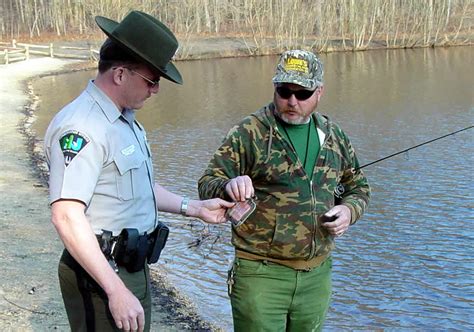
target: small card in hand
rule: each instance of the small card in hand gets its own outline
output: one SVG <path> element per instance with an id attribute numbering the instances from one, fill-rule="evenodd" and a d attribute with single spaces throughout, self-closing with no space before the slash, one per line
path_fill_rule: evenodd
<path id="1" fill-rule="evenodd" d="M 227 210 L 226 215 L 227 220 L 230 220 L 235 227 L 241 226 L 254 211 L 256 207 L 256 203 L 255 203 L 254 199 L 248 199 L 243 202 L 238 202 L 231 208 Z"/>

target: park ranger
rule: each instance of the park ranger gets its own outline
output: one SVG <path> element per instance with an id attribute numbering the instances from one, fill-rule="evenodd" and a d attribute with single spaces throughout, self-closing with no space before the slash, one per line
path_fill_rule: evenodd
<path id="1" fill-rule="evenodd" d="M 236 258 L 229 274 L 228 285 L 232 308 L 235 331 L 310 331 L 321 330 L 331 294 L 331 251 L 334 246 L 334 238 L 341 235 L 361 217 L 369 202 L 370 188 L 362 171 L 357 170 L 358 162 L 353 146 L 339 126 L 324 115 L 315 112 L 323 92 L 323 68 L 320 59 L 313 53 L 301 50 L 293 50 L 282 53 L 273 78 L 274 88 L 273 102 L 244 119 L 230 130 L 221 147 L 217 150 L 199 182 L 200 198 L 218 197 L 239 202 L 230 217 L 233 222 L 232 237 Z"/>
<path id="2" fill-rule="evenodd" d="M 50 201 L 52 209 L 52 221 L 65 247 L 59 265 L 59 276 L 61 291 L 72 331 L 149 330 L 151 308 L 150 283 L 148 263 L 156 262 L 167 238 L 167 227 L 158 220 L 157 210 L 197 217 L 209 223 L 225 223 L 225 210 L 233 205 L 220 199 L 202 201 L 185 198 L 170 192 L 154 181 L 152 158 L 144 128 L 135 119 L 135 110 L 140 109 L 148 98 L 158 92 L 160 77 L 181 84 L 182 78 L 178 70 L 170 61 L 178 47 L 177 39 L 166 26 L 150 15 L 133 10 L 119 23 L 104 17 L 96 17 L 96 22 L 108 37 L 101 48 L 97 76 L 76 99 L 62 109 L 50 123 L 45 136 L 45 152 L 50 171 Z"/>

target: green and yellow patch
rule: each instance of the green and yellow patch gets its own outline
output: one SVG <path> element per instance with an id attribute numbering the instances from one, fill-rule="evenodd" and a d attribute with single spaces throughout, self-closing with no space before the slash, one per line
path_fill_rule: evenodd
<path id="1" fill-rule="evenodd" d="M 67 132 L 61 137 L 59 141 L 61 149 L 63 153 L 66 168 L 72 161 L 79 153 L 90 141 L 88 137 L 80 132 L 71 130 Z"/>

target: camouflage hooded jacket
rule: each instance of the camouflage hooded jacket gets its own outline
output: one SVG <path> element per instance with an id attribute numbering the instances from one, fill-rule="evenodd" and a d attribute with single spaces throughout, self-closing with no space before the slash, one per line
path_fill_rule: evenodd
<path id="1" fill-rule="evenodd" d="M 361 170 L 353 172 L 359 165 L 355 152 L 348 138 L 340 128 L 326 117 L 317 113 L 312 115 L 318 129 L 324 132 L 325 138 L 319 151 L 313 173 L 308 176 L 291 145 L 278 129 L 273 111 L 275 106 L 271 103 L 250 116 L 230 130 L 221 147 L 217 150 L 204 174 L 199 181 L 199 194 L 202 199 L 217 197 L 229 199 L 225 191 L 225 186 L 231 178 L 247 174 L 252 180 L 257 198 L 257 208 L 245 223 L 237 227 L 233 227 L 232 242 L 237 249 L 257 255 L 284 260 L 308 260 L 320 255 L 327 255 L 334 246 L 334 240 L 319 223 L 318 217 L 326 212 L 336 204 L 345 204 L 351 211 L 351 224 L 355 223 L 367 208 L 370 196 L 370 188 L 366 179 Z M 344 192 L 336 203 L 334 192 L 339 183 L 344 186 Z"/>

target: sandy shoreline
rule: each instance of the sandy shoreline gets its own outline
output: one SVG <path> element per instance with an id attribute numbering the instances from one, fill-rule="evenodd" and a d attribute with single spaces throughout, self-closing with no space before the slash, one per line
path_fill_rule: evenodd
<path id="1" fill-rule="evenodd" d="M 45 167 L 38 158 L 42 153 L 41 148 L 36 145 L 34 133 L 29 132 L 29 128 L 35 117 L 34 111 L 39 101 L 27 83 L 38 77 L 69 70 L 79 61 L 48 58 L 36 58 L 29 60 L 0 66 L 0 101 L 3 106 L 0 111 L 0 122 L 2 126 L 0 158 L 1 162 L 0 188 L 2 192 L 0 222 L 2 229 L 0 235 L 0 329 L 10 331 L 69 330 L 57 280 L 57 262 L 63 246 L 50 222 L 50 213 L 47 200 L 47 190 L 44 178 Z M 152 330 L 213 330 L 212 326 L 200 319 L 193 309 L 193 305 L 180 295 L 174 287 L 167 282 L 165 276 L 153 274 L 153 311 Z"/>

